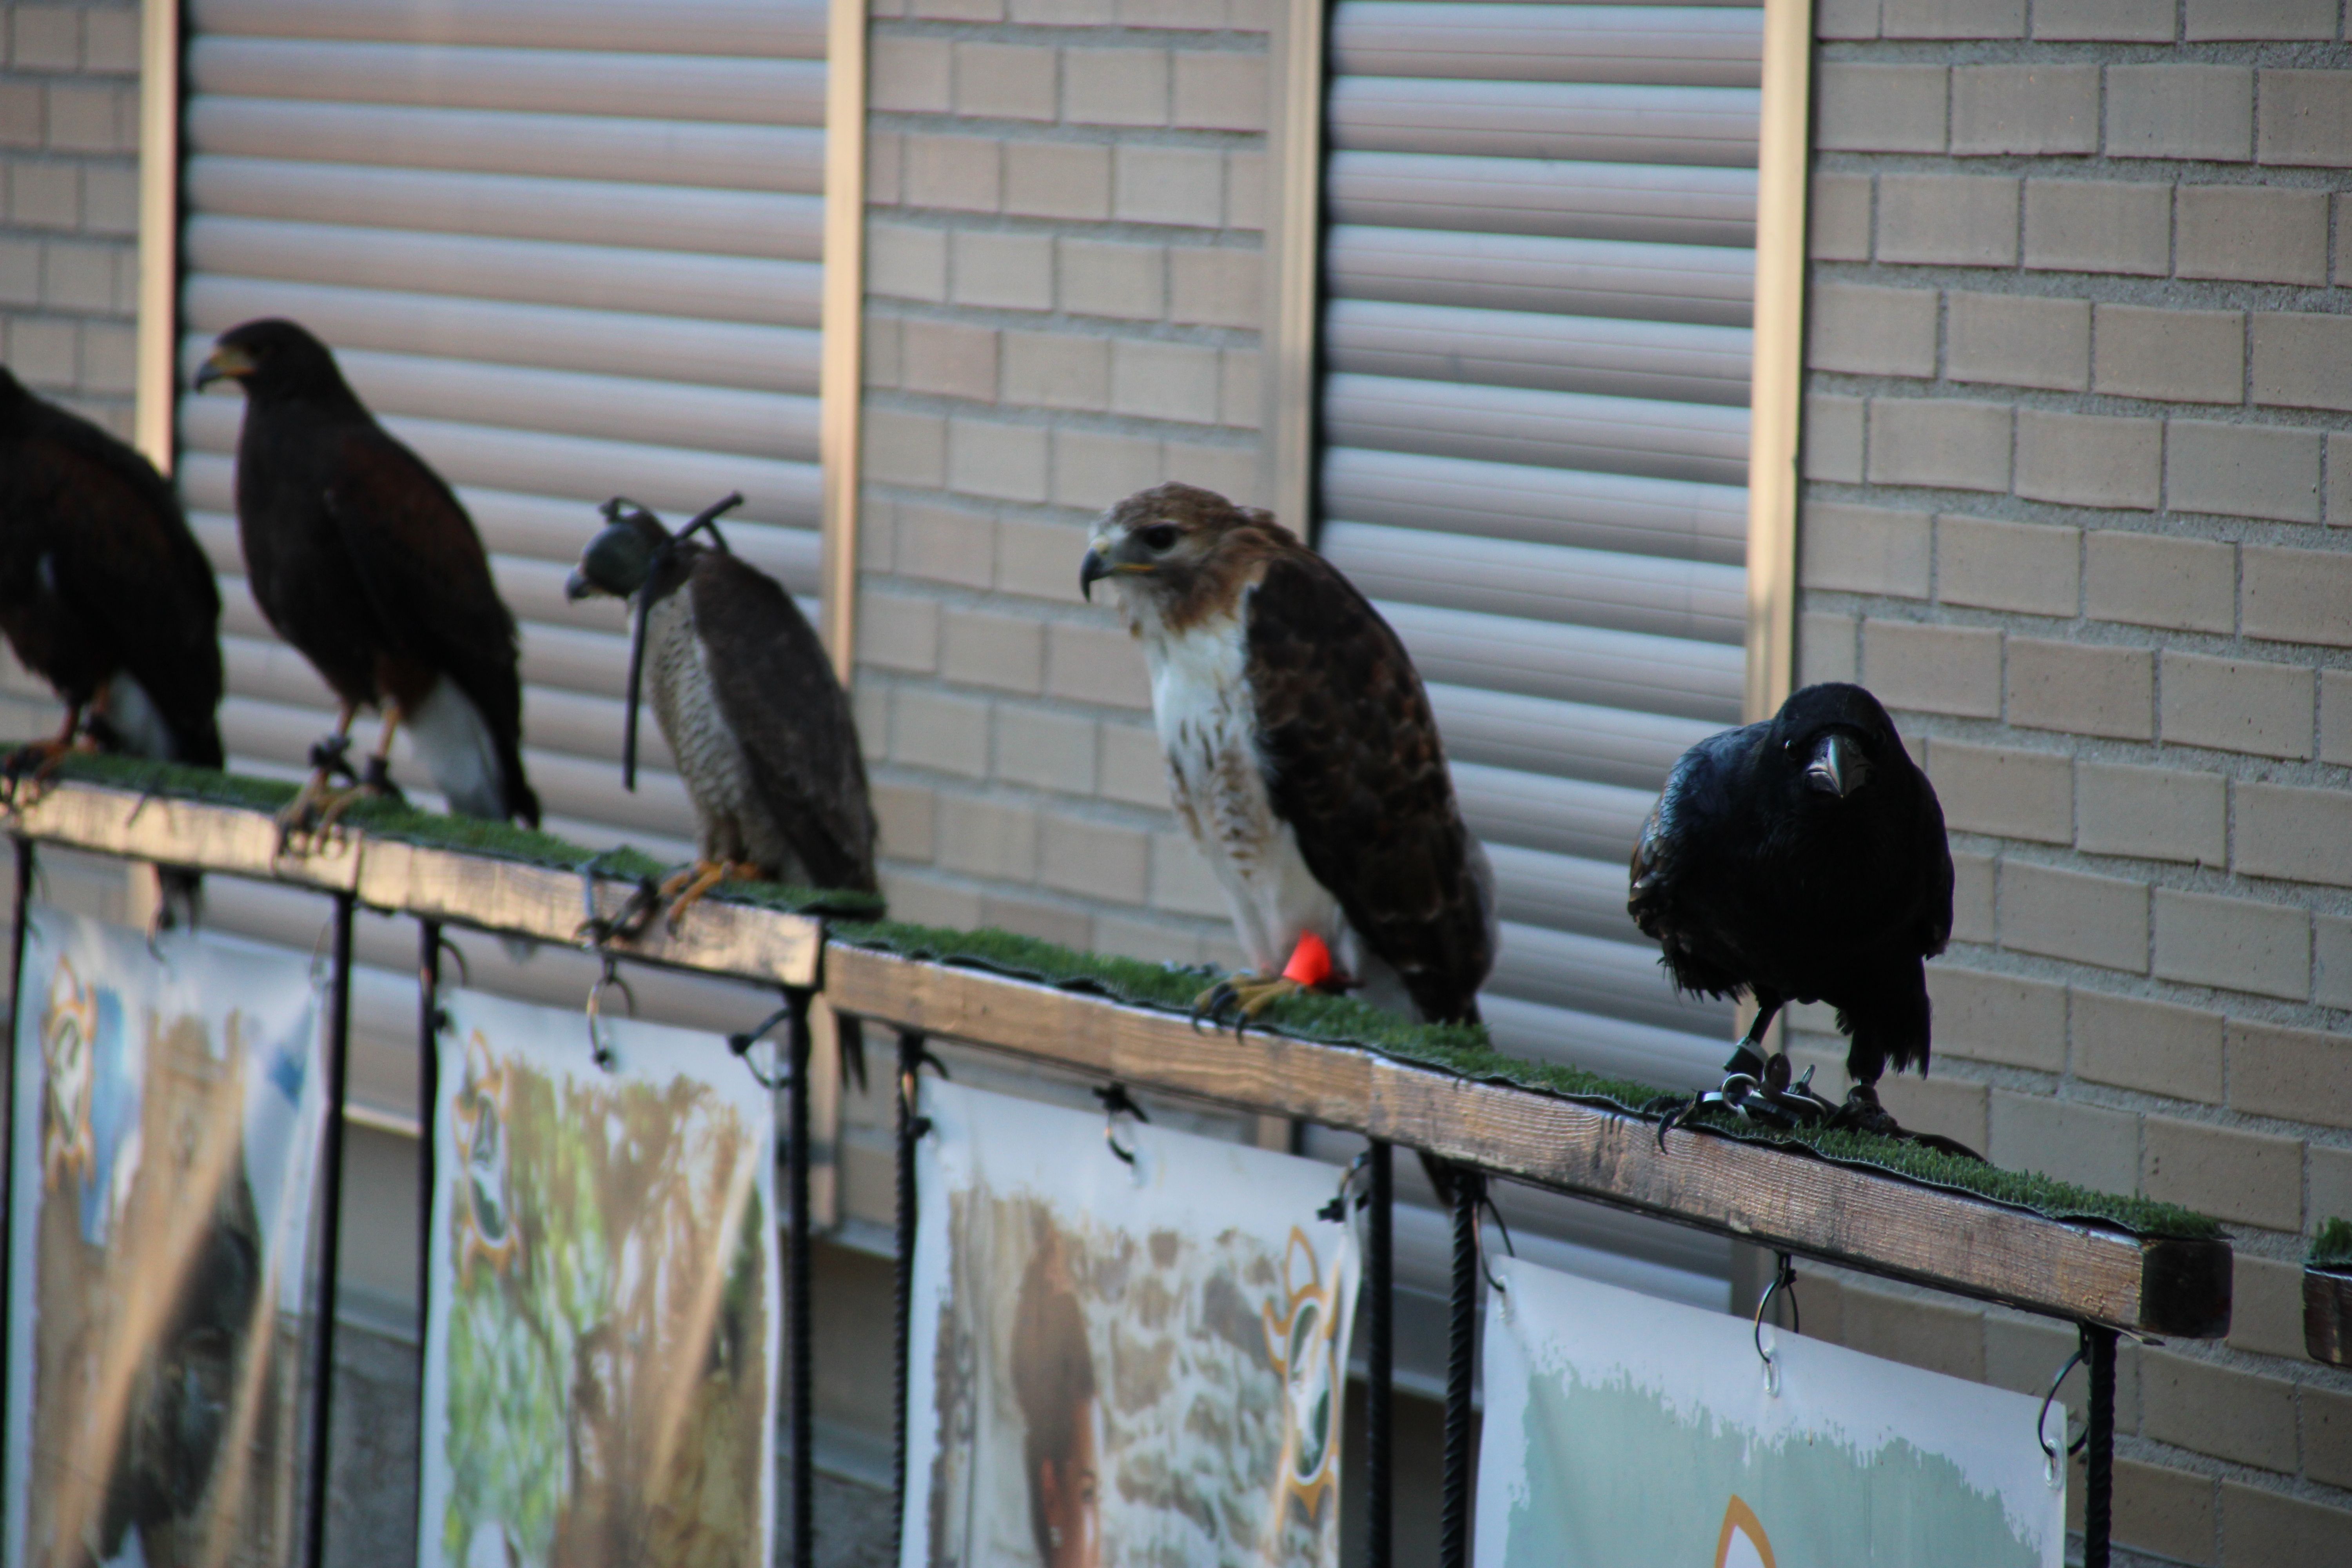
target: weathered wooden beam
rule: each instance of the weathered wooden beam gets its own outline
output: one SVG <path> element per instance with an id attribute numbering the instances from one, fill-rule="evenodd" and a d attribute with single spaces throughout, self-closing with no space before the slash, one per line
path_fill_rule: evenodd
<path id="1" fill-rule="evenodd" d="M 2306 1267 L 2304 1275 L 2305 1331 L 2307 1352 L 2314 1360 L 2338 1366 L 2352 1367 L 2352 1270 Z"/>
<path id="2" fill-rule="evenodd" d="M 68 781 L 26 790 L 6 827 L 38 841 L 331 891 L 350 891 L 368 907 L 584 949 L 593 948 L 581 929 L 591 916 L 610 920 L 636 889 L 634 882 L 378 836 L 353 825 L 282 844 L 275 818 L 265 811 Z M 813 917 L 706 898 L 688 910 L 676 932 L 659 919 L 638 939 L 610 943 L 608 952 L 635 961 L 782 985 L 814 985 L 823 942 L 822 924 Z"/>
<path id="3" fill-rule="evenodd" d="M 1511 1178 L 1869 1272 L 2048 1314 L 2169 1337 L 2219 1337 L 2230 1317 L 2231 1250 L 2226 1241 L 2142 1240 L 2100 1224 L 2060 1222 L 2005 1205 L 1699 1131 L 1677 1133 L 1661 1152 L 1653 1122 L 1512 1086 L 1477 1082 L 1353 1048 L 1192 1026 L 1185 1018 L 1028 982 L 836 944 L 825 953 L 825 994 L 837 1010 L 1152 1089 L 1307 1120 L 1423 1149 Z"/>

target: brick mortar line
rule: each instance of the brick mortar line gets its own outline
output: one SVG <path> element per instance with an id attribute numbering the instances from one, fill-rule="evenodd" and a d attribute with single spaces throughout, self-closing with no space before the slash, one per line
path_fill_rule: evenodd
<path id="1" fill-rule="evenodd" d="M 1815 64 L 1912 64 L 1965 68 L 1990 65 L 2050 65 L 2087 64 L 2121 67 L 2225 65 L 2261 69 L 2330 69 L 2352 65 L 2352 43 L 2341 37 L 2293 39 L 2117 40 L 2008 38 L 1928 39 L 1923 38 L 1814 38 Z"/>
<path id="2" fill-rule="evenodd" d="M 2344 286 L 2167 275 L 2125 275 L 2016 266 L 1972 268 L 1958 264 L 1845 260 L 1809 262 L 1808 296 L 1822 286 L 1866 287 L 1916 293 L 1953 291 L 2010 299 L 2035 299 L 2194 311 L 2241 311 L 2252 317 L 2287 315 L 2337 315 L 2352 312 Z M 1832 371 L 1807 364 L 1808 375 L 1863 376 L 1876 374 Z M 2137 399 L 2168 407 L 2211 405 Z M 1885 378 L 1911 383 L 1923 378 L 1888 374 Z M 2019 387 L 2020 393 L 2058 389 Z"/>

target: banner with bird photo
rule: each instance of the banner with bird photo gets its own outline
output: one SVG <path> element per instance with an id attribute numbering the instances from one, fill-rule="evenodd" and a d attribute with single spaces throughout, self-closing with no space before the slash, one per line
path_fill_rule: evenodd
<path id="1" fill-rule="evenodd" d="M 28 911 L 15 1023 L 9 1159 L 5 1550 L 8 1564 L 257 1564 L 292 1562 L 302 1541 L 307 1402 L 303 1376 L 315 1254 L 314 1178 L 323 1124 L 320 979 L 308 959 L 212 935 L 169 931 L 154 937 L 36 904 Z"/>
<path id="2" fill-rule="evenodd" d="M 667 1568 L 767 1568 L 773 1526 L 774 1403 L 780 1316 L 773 1165 L 775 1111 L 772 1093 L 719 1037 L 455 991 L 445 995 L 434 1121 L 418 1557 L 421 1563 L 476 1568 L 559 1568 L 658 1563 Z"/>
<path id="3" fill-rule="evenodd" d="M 1313 1564 L 1339 1563 L 1340 1439 L 1349 1334 L 1359 1282 L 1358 1248 L 1333 1166 L 1161 1128 L 1016 1100 L 925 1079 L 920 1109 L 929 1126 L 919 1145 L 902 1565 Z"/>
<path id="4" fill-rule="evenodd" d="M 2061 1568 L 2065 1541 L 2063 1469 L 2053 1472 L 2035 1435 L 2041 1400 L 1893 1363 L 1763 1325 L 1548 1270 L 1514 1258 L 1496 1258 L 1484 1331 L 1485 1414 L 1476 1497 L 1475 1562 L 1480 1568 L 1615 1568 L 1638 1563 L 1706 1568 L 1784 1568 L 1867 1563 L 1875 1568 Z M 2065 1414 L 2053 1405 L 2047 1417 L 2053 1441 L 2063 1441 Z"/>

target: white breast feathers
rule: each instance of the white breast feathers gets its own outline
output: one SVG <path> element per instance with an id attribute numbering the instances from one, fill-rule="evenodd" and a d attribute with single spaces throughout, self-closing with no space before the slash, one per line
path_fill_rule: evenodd
<path id="1" fill-rule="evenodd" d="M 1247 684 L 1245 639 L 1238 616 L 1211 617 L 1175 635 L 1147 626 L 1142 634 L 1151 680 L 1155 718 L 1169 772 L 1175 812 L 1208 860 L 1231 904 L 1238 941 L 1253 967 L 1270 973 L 1283 967 L 1300 934 L 1311 929 L 1339 947 L 1344 927 L 1333 897 L 1316 880 L 1300 855 L 1295 833 L 1276 816 L 1265 785 L 1257 737 L 1255 702 Z"/>

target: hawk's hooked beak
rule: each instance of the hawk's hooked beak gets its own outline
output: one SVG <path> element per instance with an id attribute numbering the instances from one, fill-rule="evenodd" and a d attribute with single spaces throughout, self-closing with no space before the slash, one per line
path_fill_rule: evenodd
<path id="1" fill-rule="evenodd" d="M 223 345 L 216 348 L 196 372 L 193 384 L 194 389 L 199 391 L 222 379 L 241 379 L 257 368 L 249 354 L 238 347 Z"/>
<path id="2" fill-rule="evenodd" d="M 1091 584 L 1111 574 L 1111 569 L 1098 549 L 1089 547 L 1082 559 L 1079 575 L 1082 596 L 1091 602 Z"/>
<path id="3" fill-rule="evenodd" d="M 594 594 L 599 591 L 587 576 L 583 569 L 576 567 L 568 574 L 564 591 L 567 602 L 577 602 Z"/>
<path id="4" fill-rule="evenodd" d="M 1817 742 L 1805 775 L 1809 787 L 1843 799 L 1864 785 L 1870 771 L 1868 762 L 1851 738 L 1832 731 Z"/>

